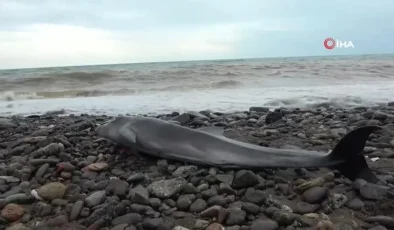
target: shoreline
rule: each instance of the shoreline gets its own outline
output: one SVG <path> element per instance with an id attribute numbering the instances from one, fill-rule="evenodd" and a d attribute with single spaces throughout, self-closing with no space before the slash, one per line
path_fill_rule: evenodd
<path id="1" fill-rule="evenodd" d="M 231 230 L 288 229 L 329 229 L 334 226 L 339 229 L 394 229 L 394 136 L 390 134 L 371 134 L 364 151 L 371 168 L 378 171 L 378 176 L 381 181 L 377 186 L 358 180 L 351 182 L 336 171 L 325 169 L 269 169 L 260 171 L 238 170 L 223 170 L 219 168 L 199 166 L 127 153 L 122 154 L 111 141 L 98 137 L 93 129 L 114 117 L 103 115 L 62 115 L 50 114 L 23 117 L 13 116 L 0 118 L 0 228 L 14 229 L 99 229 L 122 230 L 145 229 L 162 230 L 182 226 L 176 230 L 214 230 L 224 228 Z M 277 109 L 269 112 L 266 107 L 255 107 L 248 111 L 233 113 L 219 113 L 203 111 L 180 114 L 175 112 L 154 117 L 173 121 L 189 127 L 216 126 L 227 127 L 226 136 L 234 139 L 272 148 L 294 148 L 329 152 L 338 142 L 342 136 L 355 128 L 366 125 L 378 125 L 394 130 L 394 102 L 385 106 L 363 107 L 348 109 L 323 108 L 319 109 Z"/>
<path id="2" fill-rule="evenodd" d="M 394 107 L 394 100 L 389 102 L 376 102 L 371 105 L 339 105 L 335 103 L 331 102 L 323 102 L 311 104 L 303 107 L 291 106 L 276 106 L 272 105 L 266 106 L 250 106 L 249 109 L 237 109 L 217 111 L 211 109 L 199 110 L 187 110 L 179 111 L 166 109 L 168 112 L 151 112 L 149 111 L 141 113 L 119 113 L 115 114 L 114 112 L 106 113 L 86 113 L 82 112 L 78 113 L 74 113 L 68 109 L 64 108 L 60 109 L 50 110 L 40 113 L 11 114 L 7 115 L 0 115 L 0 118 L 25 117 L 32 117 L 55 116 L 84 116 L 99 117 L 101 116 L 114 117 L 122 115 L 123 116 L 144 116 L 157 117 L 174 116 L 174 114 L 179 114 L 191 112 L 191 113 L 214 114 L 218 114 L 232 116 L 230 115 L 241 113 L 247 113 L 263 111 L 265 112 L 279 110 L 284 109 L 286 110 L 303 112 L 303 111 L 326 110 L 334 111 L 337 110 L 355 110 L 359 109 L 382 110 L 380 109 L 386 110 L 386 107 Z"/>

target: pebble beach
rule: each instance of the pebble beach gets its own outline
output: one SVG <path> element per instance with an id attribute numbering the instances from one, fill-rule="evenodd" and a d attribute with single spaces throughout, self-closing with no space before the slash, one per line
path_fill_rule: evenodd
<path id="1" fill-rule="evenodd" d="M 340 230 L 362 229 L 377 230 L 394 229 L 394 136 L 389 133 L 371 134 L 364 151 L 369 165 L 381 180 L 375 185 L 360 179 L 351 182 L 337 171 L 324 168 L 308 168 L 292 169 L 288 168 L 268 169 L 262 171 L 240 170 L 226 170 L 149 157 L 145 155 L 131 152 L 96 134 L 95 128 L 115 117 L 106 115 L 64 114 L 60 111 L 36 115 L 0 117 L 0 229 L 15 230 L 44 229 L 73 230 L 136 230 L 272 230 L 276 229 L 291 230 L 299 229 Z M 227 113 L 207 111 L 162 114 L 155 117 L 193 128 L 212 126 L 226 127 L 225 136 L 237 140 L 274 148 L 288 148 L 314 150 L 328 153 L 348 131 L 366 125 L 378 125 L 393 131 L 394 123 L 394 102 L 384 105 L 371 107 L 335 108 L 325 104 L 313 109 L 279 108 L 273 110 L 263 107 L 252 107 L 247 111 Z"/>

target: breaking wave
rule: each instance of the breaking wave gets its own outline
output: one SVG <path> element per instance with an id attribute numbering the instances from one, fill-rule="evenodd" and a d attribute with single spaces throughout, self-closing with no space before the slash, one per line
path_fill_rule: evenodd
<path id="1" fill-rule="evenodd" d="M 26 100 L 37 99 L 60 98 L 89 97 L 95 97 L 112 95 L 113 96 L 132 95 L 159 92 L 187 91 L 191 90 L 208 89 L 214 90 L 215 89 L 228 89 L 237 87 L 242 85 L 242 83 L 237 81 L 231 80 L 225 80 L 206 84 L 192 84 L 174 85 L 164 86 L 157 84 L 152 87 L 148 88 L 137 87 L 135 88 L 107 89 L 109 90 L 87 89 L 64 90 L 50 91 L 45 90 L 34 92 L 28 92 L 12 91 L 0 92 L 0 101 L 5 101 Z"/>

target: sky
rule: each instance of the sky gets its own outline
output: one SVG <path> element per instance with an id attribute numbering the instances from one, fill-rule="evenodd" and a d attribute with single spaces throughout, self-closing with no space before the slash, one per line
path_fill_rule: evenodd
<path id="1" fill-rule="evenodd" d="M 172 0 L 165 1 L 153 0 L 30 0 L 0 0 L 0 69 L 57 66 L 145 62 L 220 59 L 274 57 L 371 54 L 394 53 L 394 0 L 371 1 L 367 0 L 332 0 L 328 1 L 302 0 Z M 352 42 L 355 48 L 336 48 L 330 51 L 324 48 L 323 41 L 328 37 L 347 42 Z"/>

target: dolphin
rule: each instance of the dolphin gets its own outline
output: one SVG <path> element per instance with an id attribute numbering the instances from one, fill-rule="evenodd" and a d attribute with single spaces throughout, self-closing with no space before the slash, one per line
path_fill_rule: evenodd
<path id="1" fill-rule="evenodd" d="M 141 116 L 120 116 L 96 128 L 96 133 L 100 136 L 111 140 L 118 144 L 128 147 L 141 153 L 157 157 L 201 165 L 218 167 L 224 169 L 244 169 L 257 170 L 267 168 L 309 168 L 324 167 L 336 169 L 351 180 L 360 178 L 372 183 L 376 183 L 378 179 L 368 166 L 365 158 L 362 153 L 369 135 L 383 128 L 376 126 L 365 126 L 352 130 L 341 139 L 330 153 L 297 149 L 283 149 L 264 147 L 249 143 L 242 142 L 228 138 L 223 135 L 224 128 L 214 127 L 199 129 L 193 129 L 156 118 Z"/>

